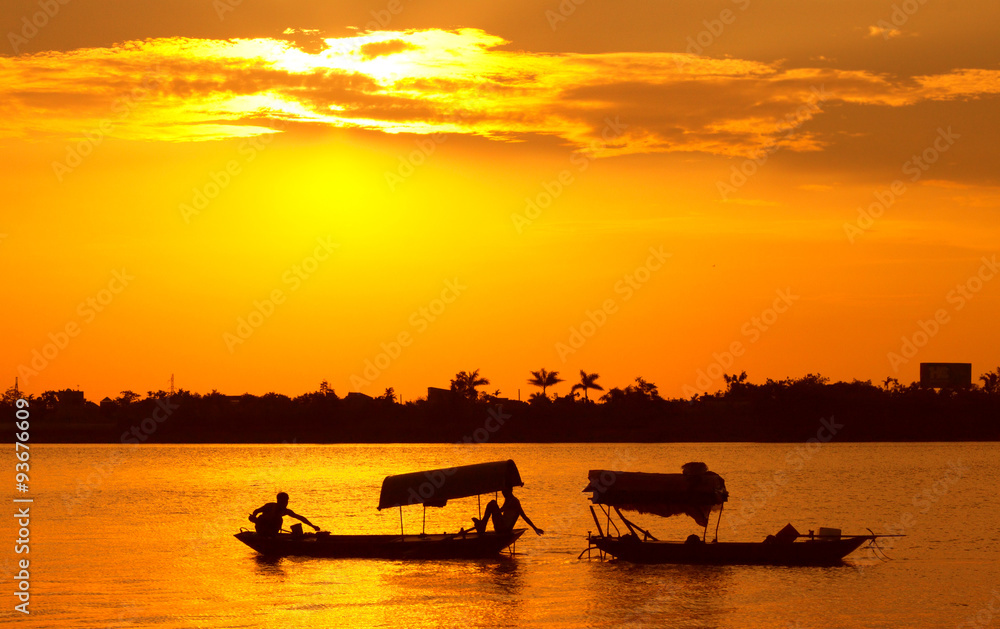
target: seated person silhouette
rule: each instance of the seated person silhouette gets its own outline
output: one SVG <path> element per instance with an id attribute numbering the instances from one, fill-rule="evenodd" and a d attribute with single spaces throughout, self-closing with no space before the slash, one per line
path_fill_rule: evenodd
<path id="1" fill-rule="evenodd" d="M 281 492 L 276 495 L 277 502 L 268 503 L 253 511 L 249 517 L 250 521 L 255 523 L 256 533 L 267 536 L 276 536 L 281 529 L 283 516 L 286 515 L 295 518 L 319 531 L 320 527 L 313 524 L 306 518 L 287 508 L 289 497 L 287 493 Z"/>
<path id="2" fill-rule="evenodd" d="M 495 530 L 500 533 L 509 533 L 514 527 L 519 517 L 523 519 L 538 535 L 542 535 L 545 531 L 535 526 L 524 511 L 519 500 L 513 494 L 513 488 L 508 486 L 501 490 L 505 501 L 500 507 L 495 500 L 491 500 L 487 505 L 482 519 L 472 518 L 476 530 L 480 533 L 485 533 L 488 522 L 492 517 Z"/>

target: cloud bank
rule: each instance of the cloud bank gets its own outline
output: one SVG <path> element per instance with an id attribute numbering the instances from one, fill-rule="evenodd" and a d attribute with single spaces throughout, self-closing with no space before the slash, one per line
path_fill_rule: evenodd
<path id="1" fill-rule="evenodd" d="M 805 125 L 831 105 L 844 103 L 881 107 L 908 107 L 924 101 L 984 98 L 1000 94 L 1000 70 L 967 68 L 930 76 L 900 77 L 831 68 L 791 68 L 743 59 L 716 59 L 681 53 L 540 53 L 507 49 L 509 42 L 478 29 L 443 30 L 369 32 L 299 48 L 293 38 L 216 40 L 167 38 L 128 42 L 114 46 L 0 58 L 0 138 L 78 137 L 103 124 L 109 135 L 129 139 L 163 141 L 205 141 L 278 132 L 299 124 L 362 128 L 387 133 L 449 133 L 475 135 L 500 141 L 525 141 L 547 135 L 575 148 L 590 147 L 599 154 L 687 151 L 748 157 L 779 147 L 800 151 L 822 150 L 831 140 Z M 610 144 L 600 136 L 610 120 L 618 120 L 628 128 Z"/>

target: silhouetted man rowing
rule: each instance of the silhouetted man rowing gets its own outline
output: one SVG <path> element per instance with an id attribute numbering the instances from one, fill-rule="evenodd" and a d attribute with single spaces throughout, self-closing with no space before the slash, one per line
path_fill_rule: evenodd
<path id="1" fill-rule="evenodd" d="M 319 531 L 320 527 L 313 524 L 306 518 L 287 508 L 289 497 L 287 493 L 281 492 L 276 495 L 277 502 L 268 503 L 253 511 L 249 517 L 250 521 L 255 523 L 255 528 L 257 533 L 268 536 L 276 536 L 281 529 L 283 516 L 286 515 L 295 518 Z"/>

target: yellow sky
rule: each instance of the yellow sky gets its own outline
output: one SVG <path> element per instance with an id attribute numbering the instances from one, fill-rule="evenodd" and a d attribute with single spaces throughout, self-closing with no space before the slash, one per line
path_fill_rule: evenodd
<path id="1" fill-rule="evenodd" d="M 493 12 L 461 5 L 345 4 L 325 13 L 310 1 L 238 7 L 176 1 L 150 15 L 110 2 L 120 18 L 109 24 L 93 7 L 69 5 L 42 21 L 34 4 L 20 2 L 0 26 L 8 35 L 0 65 L 0 166 L 6 195 L 0 230 L 0 257 L 11 280 L 2 311 L 5 378 L 31 392 L 80 385 L 93 400 L 128 388 L 143 392 L 176 384 L 195 391 L 302 393 L 326 378 L 338 392 L 396 390 L 410 400 L 462 370 L 479 369 L 503 395 L 528 397 L 528 370 L 598 371 L 606 388 L 642 375 L 671 397 L 724 386 L 720 374 L 746 370 L 754 381 L 820 372 L 835 379 L 916 379 L 918 362 L 973 362 L 974 377 L 1000 364 L 995 321 L 1000 304 L 997 158 L 1000 67 L 986 22 L 996 24 L 1000 9 L 984 1 L 945 9 L 925 4 L 910 16 L 870 3 L 822 3 L 680 2 L 672 10 L 584 4 L 565 16 L 557 3 L 517 2 Z"/>

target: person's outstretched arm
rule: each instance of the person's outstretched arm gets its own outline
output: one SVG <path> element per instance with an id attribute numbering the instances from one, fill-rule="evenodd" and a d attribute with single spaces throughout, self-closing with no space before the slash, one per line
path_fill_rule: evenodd
<path id="1" fill-rule="evenodd" d="M 289 509 L 285 508 L 285 514 L 291 517 L 295 518 L 308 525 L 313 527 L 317 532 L 321 528 L 313 524 L 305 517 L 297 514 Z"/>
<path id="2" fill-rule="evenodd" d="M 541 535 L 545 532 L 543 530 L 535 526 L 527 515 L 521 507 L 520 510 L 520 515 L 523 520 L 534 530 L 537 535 Z"/>

